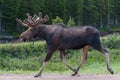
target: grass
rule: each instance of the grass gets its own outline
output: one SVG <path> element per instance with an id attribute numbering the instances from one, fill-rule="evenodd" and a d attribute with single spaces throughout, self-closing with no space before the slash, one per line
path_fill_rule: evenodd
<path id="1" fill-rule="evenodd" d="M 107 74 L 109 73 L 106 68 L 106 64 L 104 56 L 100 53 L 94 50 L 93 50 L 89 52 L 88 58 L 85 64 L 84 63 L 79 72 L 79 73 L 86 74 Z M 55 73 L 54 72 L 62 73 L 66 73 L 70 74 L 68 73 L 72 74 L 73 72 L 71 71 L 64 65 L 60 62 L 56 63 L 54 62 L 50 62 L 47 66 L 45 70 L 47 72 L 53 71 L 51 72 Z M 120 56 L 112 56 L 113 52 L 115 52 L 115 51 L 119 53 L 120 54 L 118 50 L 110 50 L 111 54 L 110 55 L 111 63 L 111 67 L 114 71 L 116 73 L 120 73 L 120 67 L 119 69 L 120 63 L 120 58 L 119 58 Z M 75 68 L 77 68 L 80 63 L 80 59 L 81 55 L 79 54 L 77 54 L 75 58 L 75 56 L 72 58 L 67 60 L 69 64 Z M 54 67 L 50 68 L 52 67 L 49 65 L 53 65 L 54 63 Z M 113 59 L 117 58 L 117 61 Z"/>
<path id="2" fill-rule="evenodd" d="M 84 63 L 79 72 L 81 74 L 109 74 L 108 70 L 107 72 L 105 60 L 103 55 L 98 52 L 94 50 L 93 50 L 89 52 L 88 58 L 85 64 Z M 58 56 L 56 52 L 47 66 L 46 66 L 44 71 L 45 75 L 47 73 L 55 73 L 59 74 L 57 73 L 64 74 L 72 74 L 73 72 L 68 69 L 61 61 L 59 57 L 59 54 Z M 6 70 L 2 70 L 1 69 L 0 74 L 12 74 L 10 73 L 15 74 L 32 74 L 30 73 L 34 74 L 39 72 L 39 67 L 40 69 L 41 65 L 36 62 L 36 65 L 38 67 L 37 70 L 30 70 L 34 68 L 32 68 L 24 70 L 17 69 L 8 71 Z M 113 52 L 117 51 L 116 52 L 119 50 L 110 50 L 111 54 L 111 58 L 110 56 L 111 62 L 111 66 L 115 73 L 120 73 L 120 67 L 119 69 L 120 64 L 120 60 L 119 58 L 120 56 L 116 56 L 117 59 L 118 57 L 117 61 L 114 61 L 115 56 L 112 56 Z M 73 55 L 76 54 L 76 56 L 77 57 L 74 56 L 70 58 L 67 55 L 68 59 L 67 58 L 68 65 L 69 63 L 72 67 L 77 68 L 80 63 L 80 59 L 81 55 L 80 53 L 73 53 Z M 35 65 L 35 62 L 33 62 L 34 63 Z M 76 58 L 76 60 L 74 59 Z M 27 63 L 26 61 L 25 63 Z M 57 60 L 54 60 L 55 59 Z"/>
<path id="3" fill-rule="evenodd" d="M 12 43 L 6 44 L 0 44 L 0 74 L 9 74 L 13 73 L 18 74 L 25 74 L 38 73 L 39 70 L 45 57 L 46 53 L 46 47 L 45 42 L 35 42 L 35 46 L 33 47 L 31 42 L 27 43 L 23 43 L 11 44 Z M 104 56 L 99 52 L 91 48 L 89 51 L 88 58 L 85 64 L 84 63 L 79 72 L 79 73 L 86 74 L 107 74 L 109 73 L 106 68 L 106 64 Z M 120 40 L 120 36 L 116 34 L 112 35 L 110 35 L 101 39 L 103 46 L 107 48 L 107 49 L 110 53 L 110 56 L 111 66 L 115 73 L 120 73 L 120 67 L 119 69 L 120 63 L 120 53 L 119 48 L 120 50 L 120 43 L 119 45 Z M 44 73 L 55 73 L 68 74 L 72 74 L 73 72 L 68 69 L 61 61 L 59 52 L 57 51 L 56 51 L 49 63 L 45 68 L 44 71 Z M 66 57 L 67 59 L 67 63 L 71 65 L 73 68 L 77 68 L 80 63 L 81 53 L 81 51 L 79 50 L 68 50 L 66 51 L 67 55 Z"/>

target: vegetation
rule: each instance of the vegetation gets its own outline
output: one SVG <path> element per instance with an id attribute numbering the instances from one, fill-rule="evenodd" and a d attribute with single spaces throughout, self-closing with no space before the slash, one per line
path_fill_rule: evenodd
<path id="1" fill-rule="evenodd" d="M 57 15 L 55 19 L 52 19 L 52 24 L 59 23 L 64 23 L 62 19 L 59 17 Z"/>
<path id="2" fill-rule="evenodd" d="M 71 27 L 75 26 L 75 22 L 74 22 L 73 18 L 70 17 L 68 21 L 67 26 Z"/>
<path id="3" fill-rule="evenodd" d="M 120 25 L 120 6 L 120 1 L 118 0 L 82 0 L 0 0 L 0 30 L 1 34 L 12 34 L 16 35 L 24 30 L 24 28 L 17 24 L 19 23 L 16 22 L 16 18 L 25 19 L 26 17 L 25 13 L 30 13 L 31 15 L 36 14 L 38 14 L 40 11 L 44 14 L 42 15 L 49 14 L 47 15 L 51 18 L 50 19 L 48 23 L 48 24 L 52 24 L 52 19 L 55 19 L 57 15 L 59 17 L 64 21 L 61 22 L 64 22 L 67 26 L 68 20 L 69 22 L 69 17 L 73 18 L 74 21 L 77 26 L 86 25 L 90 25 L 98 28 L 102 28 L 107 30 L 116 26 L 118 29 Z"/>
<path id="4" fill-rule="evenodd" d="M 0 39 L 7 39 L 7 38 L 11 40 L 15 37 L 11 36 L 1 36 L 2 35 L 14 35 L 18 37 L 18 34 L 24 31 L 26 28 L 22 27 L 16 22 L 16 18 L 20 18 L 20 19 L 24 20 L 26 17 L 25 13 L 29 13 L 32 15 L 37 14 L 42 11 L 43 15 L 47 14 L 50 18 L 49 22 L 45 24 L 63 23 L 71 27 L 72 26 L 79 26 L 88 25 L 93 26 L 99 29 L 104 32 L 112 30 L 115 31 L 120 31 L 120 4 L 120 0 L 0 0 L 0 35 Z M 21 43 L 16 43 L 0 44 L 0 73 L 3 71 L 32 71 L 38 71 L 45 57 L 46 53 L 46 47 L 45 42 L 38 41 L 37 43 L 36 41 L 34 47 L 31 42 Z M 120 63 L 120 50 L 119 52 L 120 46 L 120 36 L 116 34 L 112 35 L 110 35 L 106 37 L 101 38 L 101 39 L 103 46 L 109 50 L 111 62 L 113 69 L 116 73 L 120 72 L 120 67 L 119 69 Z M 91 48 L 89 52 L 88 59 L 85 65 L 83 65 L 82 69 L 79 71 L 82 73 L 103 73 L 107 72 L 106 69 L 105 59 L 104 56 Z M 64 65 L 63 65 L 59 56 L 60 56 L 58 51 L 57 50 L 51 60 L 49 66 L 48 64 L 45 70 L 48 72 L 49 71 L 57 72 L 55 71 L 64 72 L 69 72 L 68 68 Z M 80 61 L 81 53 L 79 50 L 72 51 L 74 50 L 68 50 L 66 51 L 67 55 L 67 60 L 70 65 L 75 67 L 75 68 L 79 65 Z"/>
<path id="5" fill-rule="evenodd" d="M 33 71 L 38 71 L 41 66 L 42 63 L 45 57 L 46 53 L 46 47 L 45 42 L 38 41 L 37 43 L 36 41 L 34 47 L 31 42 L 22 43 L 18 43 L 0 44 L 0 64 L 1 64 L 0 68 L 0 72 L 5 71 L 17 71 L 19 74 L 19 70 L 20 72 Z M 111 35 L 104 37 L 101 38 L 102 43 L 105 48 L 107 48 L 110 53 L 110 54 L 111 65 L 116 74 L 120 72 L 120 67 L 119 69 L 120 63 L 120 50 L 119 52 L 120 46 L 120 36 L 117 34 L 113 34 L 115 35 Z M 87 62 L 83 65 L 81 71 L 80 69 L 80 73 L 107 73 L 105 59 L 103 55 L 97 51 L 91 48 L 89 51 Z M 72 73 L 68 69 L 64 64 L 62 64 L 59 53 L 57 50 L 50 61 L 50 63 L 46 66 L 45 71 L 46 72 L 55 72 L 57 71 L 63 73 Z M 79 65 L 80 61 L 81 53 L 79 50 L 68 50 L 66 51 L 67 55 L 67 62 L 72 66 L 75 68 Z"/>

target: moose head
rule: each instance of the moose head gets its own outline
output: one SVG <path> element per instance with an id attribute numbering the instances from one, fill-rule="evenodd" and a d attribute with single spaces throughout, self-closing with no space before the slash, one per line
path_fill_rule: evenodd
<path id="1" fill-rule="evenodd" d="M 47 15 L 43 18 L 42 19 L 42 14 L 40 11 L 39 16 L 35 15 L 33 17 L 29 15 L 31 14 L 27 13 L 26 14 L 28 18 L 29 19 L 26 19 L 23 21 L 17 18 L 16 21 L 23 26 L 28 27 L 28 29 L 20 35 L 20 41 L 22 41 L 31 40 L 37 36 L 38 30 L 37 28 L 39 28 L 37 27 L 41 25 L 50 19 L 49 18 Z"/>

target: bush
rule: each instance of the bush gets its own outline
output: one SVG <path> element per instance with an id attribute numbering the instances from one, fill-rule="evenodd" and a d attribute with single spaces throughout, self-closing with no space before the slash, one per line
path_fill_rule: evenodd
<path id="1" fill-rule="evenodd" d="M 62 21 L 64 20 L 59 17 L 57 15 L 55 19 L 52 19 L 52 24 L 59 23 L 65 23 Z"/>
<path id="2" fill-rule="evenodd" d="M 71 26 L 69 27 L 75 26 L 75 22 L 73 18 L 71 16 L 68 21 L 67 26 Z"/>
<path id="3" fill-rule="evenodd" d="M 15 44 L 11 43 L 7 44 L 0 44 L 0 61 L 1 67 L 0 65 L 0 70 L 8 70 L 6 71 L 10 70 L 14 71 L 12 70 L 34 70 L 39 69 L 38 65 L 39 67 L 38 63 L 42 63 L 44 59 L 44 57 L 43 57 L 45 54 L 45 49 L 46 47 L 45 42 L 35 42 L 34 47 L 31 42 L 27 42 L 29 43 L 19 43 Z"/>
<path id="4" fill-rule="evenodd" d="M 40 42 L 35 42 L 34 48 L 31 42 L 22 43 L 12 44 L 13 43 L 5 44 L 0 44 L 0 70 L 14 71 L 15 70 L 23 70 L 23 71 L 27 70 L 31 71 L 35 70 L 39 70 L 40 67 L 45 57 L 46 53 L 46 46 L 45 42 L 38 41 Z M 109 49 L 111 61 L 113 63 L 120 63 L 120 51 L 119 53 L 120 46 L 120 36 L 117 34 L 113 34 L 115 35 L 111 35 L 104 37 L 101 38 L 102 43 L 104 47 Z M 69 69 L 61 63 L 61 59 L 60 56 L 59 51 L 56 51 L 51 60 L 49 65 L 47 65 L 45 70 L 50 71 L 65 71 Z M 87 67 L 93 64 L 94 64 L 95 67 L 96 63 L 98 66 L 104 63 L 105 65 L 105 58 L 101 55 L 103 54 L 97 54 L 100 53 L 92 49 L 88 52 L 92 54 L 88 54 L 88 60 L 86 64 L 85 63 L 86 67 Z M 78 50 L 66 50 L 66 54 L 68 64 L 69 64 L 74 67 L 79 65 L 80 63 L 80 59 L 81 55 L 79 54 L 82 53 Z"/>
<path id="5" fill-rule="evenodd" d="M 34 56 L 32 57 L 37 56 L 45 52 L 45 46 L 46 48 L 45 42 L 35 42 L 34 47 L 31 42 L 27 42 L 29 43 L 19 43 L 15 44 L 11 43 L 7 44 L 0 44 L 0 56 L 4 57 L 19 58 L 19 59 L 24 58 L 31 56 Z"/>
<path id="6" fill-rule="evenodd" d="M 112 48 L 116 49 L 120 48 L 120 35 L 118 34 L 111 34 L 113 35 L 109 35 L 105 37 L 101 38 L 101 39 L 103 46 L 108 47 L 106 48 L 114 49 Z"/>

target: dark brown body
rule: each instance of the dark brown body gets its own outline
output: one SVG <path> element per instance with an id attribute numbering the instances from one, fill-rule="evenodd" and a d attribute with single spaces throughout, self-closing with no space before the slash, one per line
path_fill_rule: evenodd
<path id="1" fill-rule="evenodd" d="M 40 25 L 42 26 L 36 28 L 39 28 L 39 32 L 38 30 L 39 35 L 37 36 L 44 38 L 42 39 L 46 40 L 46 42 L 49 49 L 50 47 L 50 50 L 58 50 L 73 49 L 80 49 L 84 47 L 89 45 L 90 46 L 91 46 L 96 49 L 100 51 L 101 50 L 101 46 L 99 36 L 100 38 L 99 33 L 95 28 L 88 26 L 73 28 L 69 28 L 64 26 L 65 25 L 60 24 L 56 24 L 54 25 Z M 44 60 L 47 61 L 47 60 L 48 59 Z"/>
<path id="2" fill-rule="evenodd" d="M 87 45 L 93 46 L 92 47 L 97 49 L 101 48 L 100 42 L 99 39 L 100 41 L 99 36 L 100 38 L 99 33 L 95 28 L 88 26 L 80 27 L 74 28 L 76 27 L 72 28 L 64 27 L 64 25 L 60 24 L 56 24 L 54 25 L 44 25 L 39 27 L 40 33 L 38 34 L 42 34 L 39 36 L 46 40 L 47 44 L 47 45 L 51 45 L 52 47 L 52 45 L 56 47 L 56 49 L 62 50 L 63 49 L 80 49 Z M 96 44 L 98 45 L 95 45 Z"/>

